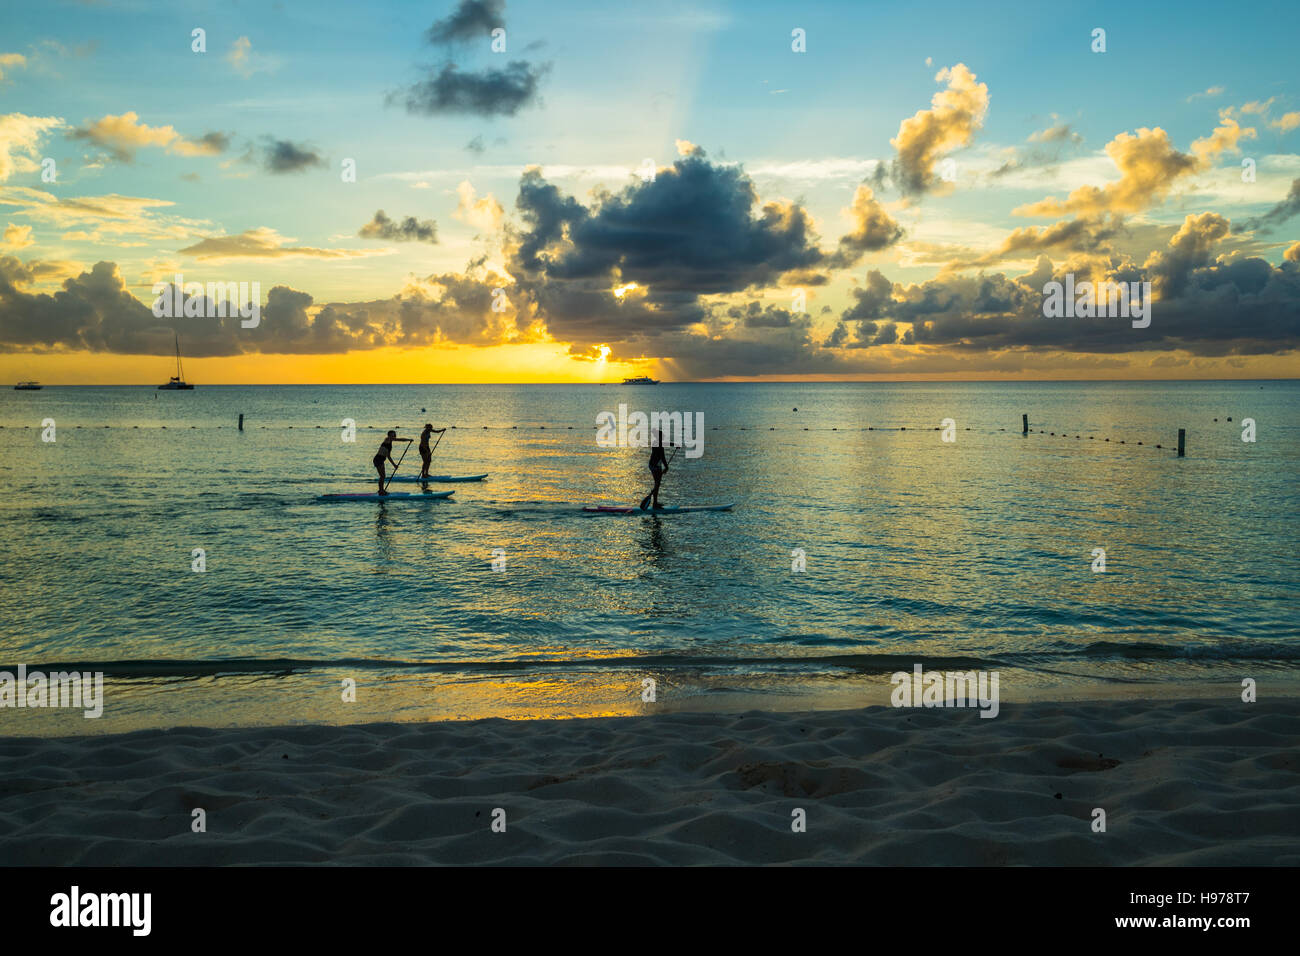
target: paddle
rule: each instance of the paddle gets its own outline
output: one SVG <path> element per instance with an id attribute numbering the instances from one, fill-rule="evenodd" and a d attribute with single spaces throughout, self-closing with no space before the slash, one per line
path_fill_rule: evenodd
<path id="1" fill-rule="evenodd" d="M 647 510 L 655 489 L 652 488 L 650 494 L 643 498 L 640 504 L 640 510 Z M 675 456 L 677 451 L 680 446 L 674 446 L 672 453 L 671 453 L 665 466 L 665 475 Z"/>
<path id="2" fill-rule="evenodd" d="M 391 483 L 393 477 L 396 473 L 404 459 L 404 456 L 410 445 L 413 439 L 405 439 L 407 444 L 402 453 L 392 472 L 385 483 L 383 491 L 387 492 L 388 488 Z"/>

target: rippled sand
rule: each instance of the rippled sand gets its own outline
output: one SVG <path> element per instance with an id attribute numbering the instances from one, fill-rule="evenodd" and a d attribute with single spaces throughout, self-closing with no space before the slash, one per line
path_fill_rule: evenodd
<path id="1" fill-rule="evenodd" d="M 1299 698 L 1255 703 L 1204 701 L 1006 705 L 997 719 L 980 719 L 974 711 L 876 708 L 809 714 L 678 714 L 560 721 L 503 721 L 221 730 L 145 731 L 112 737 L 0 740 L 7 770 L 0 796 L 0 861 L 6 864 L 199 865 L 250 863 L 428 864 L 433 863 L 600 864 L 850 863 L 918 865 L 1300 864 Z M 192 810 L 206 810 L 207 833 L 191 833 Z M 807 832 L 791 832 L 795 809 L 806 811 Z M 1092 832 L 1096 807 L 1106 810 L 1107 832 Z M 490 829 L 496 808 L 505 810 L 505 833 Z"/>

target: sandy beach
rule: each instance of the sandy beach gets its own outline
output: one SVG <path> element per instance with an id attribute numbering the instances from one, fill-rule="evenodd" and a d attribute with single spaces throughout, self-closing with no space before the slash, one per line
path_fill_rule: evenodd
<path id="1" fill-rule="evenodd" d="M 0 739 L 0 863 L 7 865 L 484 864 L 1277 865 L 1300 865 L 1299 697 L 1248 704 L 1233 700 L 1127 701 L 1009 704 L 991 721 L 969 710 L 871 708 L 817 713 L 672 714 L 557 721 L 481 721 L 221 730 L 150 730 L 111 737 Z M 190 830 L 195 808 L 206 812 L 206 833 Z M 1106 833 L 1093 832 L 1093 810 L 1106 811 Z M 505 811 L 505 833 L 491 829 L 496 809 Z M 806 812 L 806 833 L 791 829 L 798 809 Z"/>

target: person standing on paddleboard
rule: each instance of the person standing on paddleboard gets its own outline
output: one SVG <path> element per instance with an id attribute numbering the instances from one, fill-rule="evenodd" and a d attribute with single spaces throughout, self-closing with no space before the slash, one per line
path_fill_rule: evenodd
<path id="1" fill-rule="evenodd" d="M 649 467 L 654 479 L 654 486 L 651 493 L 652 503 L 651 507 L 656 509 L 660 507 L 659 492 L 662 478 L 668 469 L 668 463 L 664 452 L 662 431 L 657 431 L 657 440 L 653 445 L 649 463 Z M 646 507 L 643 501 L 642 508 Z"/>
<path id="2" fill-rule="evenodd" d="M 396 431 L 389 430 L 372 461 L 378 473 L 379 495 L 387 495 L 386 484 L 385 462 L 392 463 L 395 471 L 397 466 L 391 456 L 393 441 L 411 441 L 411 439 L 398 438 Z"/>
<path id="3" fill-rule="evenodd" d="M 430 434 L 436 433 L 444 433 L 446 429 L 434 429 L 431 424 L 426 423 L 420 436 L 419 449 L 422 460 L 422 467 L 420 475 L 422 479 L 428 479 L 432 453 L 429 443 Z"/>

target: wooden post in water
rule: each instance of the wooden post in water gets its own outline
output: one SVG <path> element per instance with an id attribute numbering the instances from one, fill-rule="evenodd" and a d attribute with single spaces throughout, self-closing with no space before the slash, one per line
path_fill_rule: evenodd
<path id="1" fill-rule="evenodd" d="M 1028 434 L 1029 428 L 1028 422 L 1027 413 L 1023 413 L 1022 416 L 1022 434 Z"/>
<path id="2" fill-rule="evenodd" d="M 1180 428 L 1178 432 L 1178 448 L 1177 457 L 1185 457 L 1185 429 Z"/>
<path id="3" fill-rule="evenodd" d="M 238 430 L 242 432 L 243 431 L 244 415 L 243 413 L 239 413 Z"/>

